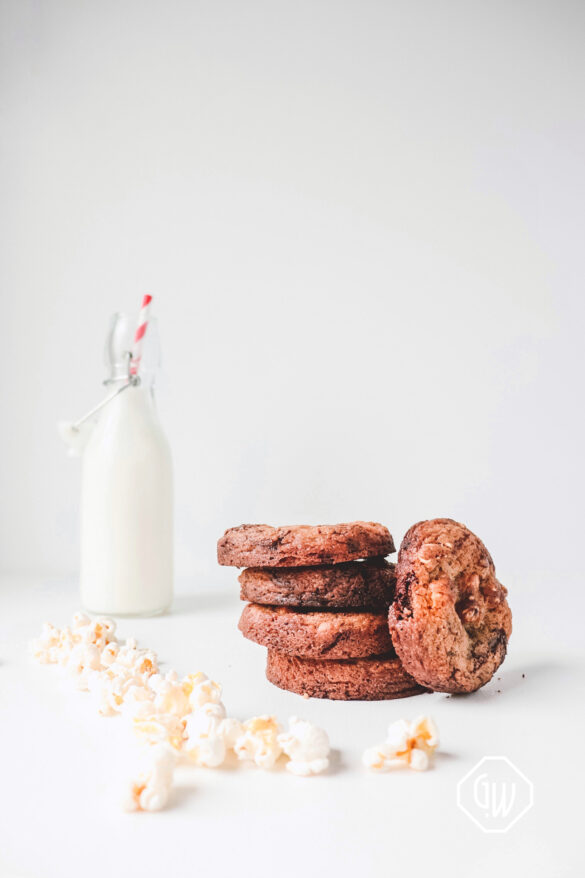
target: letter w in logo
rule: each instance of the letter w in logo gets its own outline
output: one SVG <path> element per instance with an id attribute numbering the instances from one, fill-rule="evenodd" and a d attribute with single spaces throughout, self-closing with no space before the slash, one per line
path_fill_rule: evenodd
<path id="1" fill-rule="evenodd" d="M 516 783 L 512 783 L 489 781 L 487 773 L 482 773 L 475 780 L 473 786 L 473 794 L 475 802 L 486 814 L 493 818 L 506 817 L 512 811 L 516 796 Z"/>

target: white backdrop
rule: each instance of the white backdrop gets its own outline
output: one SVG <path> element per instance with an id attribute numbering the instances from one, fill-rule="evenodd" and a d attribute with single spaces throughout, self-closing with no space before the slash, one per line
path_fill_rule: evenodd
<path id="1" fill-rule="evenodd" d="M 177 573 L 196 583 L 226 574 L 215 566 L 215 541 L 225 528 L 244 522 L 287 523 L 379 519 L 399 538 L 417 519 L 445 514 L 463 520 L 486 540 L 503 580 L 521 574 L 528 597 L 531 572 L 538 572 L 548 591 L 553 575 L 581 569 L 583 470 L 583 242 L 585 233 L 584 6 L 578 2 L 258 2 L 2 0 L 1 4 L 1 365 L 2 383 L 0 554 L 5 569 L 73 575 L 77 566 L 79 463 L 68 459 L 55 431 L 57 418 L 78 416 L 101 397 L 102 347 L 110 313 L 137 309 L 143 291 L 154 294 L 165 360 L 158 400 L 173 448 L 176 476 Z"/>
<path id="2" fill-rule="evenodd" d="M 585 2 L 561 0 L 0 0 L 0 671 L 3 705 L 0 819 L 0 875 L 66 878 L 104 875 L 96 838 L 119 873 L 192 875 L 194 860 L 220 875 L 386 875 L 574 876 L 582 859 L 582 789 L 571 729 L 583 729 L 583 533 L 585 197 Z M 199 771 L 179 778 L 168 809 L 152 821 L 119 814 L 115 792 L 127 769 L 114 726 L 47 669 L 30 665 L 24 646 L 47 619 L 62 626 L 77 603 L 79 461 L 69 459 L 55 427 L 59 419 L 78 417 L 102 397 L 103 343 L 112 311 L 137 311 L 143 292 L 153 293 L 165 364 L 158 395 L 175 462 L 177 599 L 170 615 L 120 622 L 120 637 L 135 636 L 181 674 L 201 668 L 223 684 L 225 704 L 232 716 L 300 714 L 329 732 L 335 758 L 329 775 L 306 781 L 271 772 Z M 463 520 L 484 539 L 509 590 L 515 628 L 507 661 L 491 683 L 468 699 L 426 694 L 419 701 L 350 703 L 299 698 L 266 682 L 264 651 L 242 638 L 236 624 L 241 610 L 234 570 L 216 566 L 215 542 L 225 528 L 245 522 L 287 523 L 379 519 L 400 539 L 413 521 L 440 514 Z M 481 756 L 503 754 L 534 784 L 535 805 L 506 836 L 483 834 L 456 806 L 456 787 Z M 435 771 L 371 776 L 361 766 L 362 750 L 381 738 L 388 721 L 431 712 L 442 735 Z"/>

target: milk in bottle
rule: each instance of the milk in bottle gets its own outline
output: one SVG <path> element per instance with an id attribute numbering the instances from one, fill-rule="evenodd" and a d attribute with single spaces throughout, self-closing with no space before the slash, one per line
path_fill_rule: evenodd
<path id="1" fill-rule="evenodd" d="M 106 348 L 106 357 L 109 369 L 108 394 L 124 386 L 100 411 L 98 420 L 83 451 L 82 464 L 81 527 L 81 595 L 84 606 L 94 613 L 121 615 L 152 615 L 165 611 L 171 603 L 173 586 L 173 481 L 170 449 L 159 419 L 154 398 L 154 376 L 158 362 L 155 325 L 149 320 L 140 369 L 133 375 L 131 349 L 131 325 L 125 315 L 118 314 L 113 319 Z"/>

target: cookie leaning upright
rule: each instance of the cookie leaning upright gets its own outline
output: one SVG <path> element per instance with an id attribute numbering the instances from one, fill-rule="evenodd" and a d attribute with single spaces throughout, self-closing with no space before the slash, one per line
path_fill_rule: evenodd
<path id="1" fill-rule="evenodd" d="M 417 523 L 405 535 L 398 555 L 396 596 L 389 612 L 389 623 L 394 647 L 405 668 L 420 685 L 444 692 L 472 692 L 488 682 L 504 659 L 511 630 L 511 612 L 506 599 L 506 590 L 496 579 L 492 558 L 481 540 L 463 525 L 450 519 L 436 519 Z"/>

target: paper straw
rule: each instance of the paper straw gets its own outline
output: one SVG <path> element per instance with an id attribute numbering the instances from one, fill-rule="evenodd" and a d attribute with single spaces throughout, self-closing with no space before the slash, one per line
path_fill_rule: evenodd
<path id="1" fill-rule="evenodd" d="M 134 338 L 130 368 L 130 373 L 134 376 L 138 374 L 139 369 L 142 356 L 142 347 L 143 339 L 147 329 L 150 307 L 152 296 L 145 294 L 143 299 L 137 327 Z"/>

